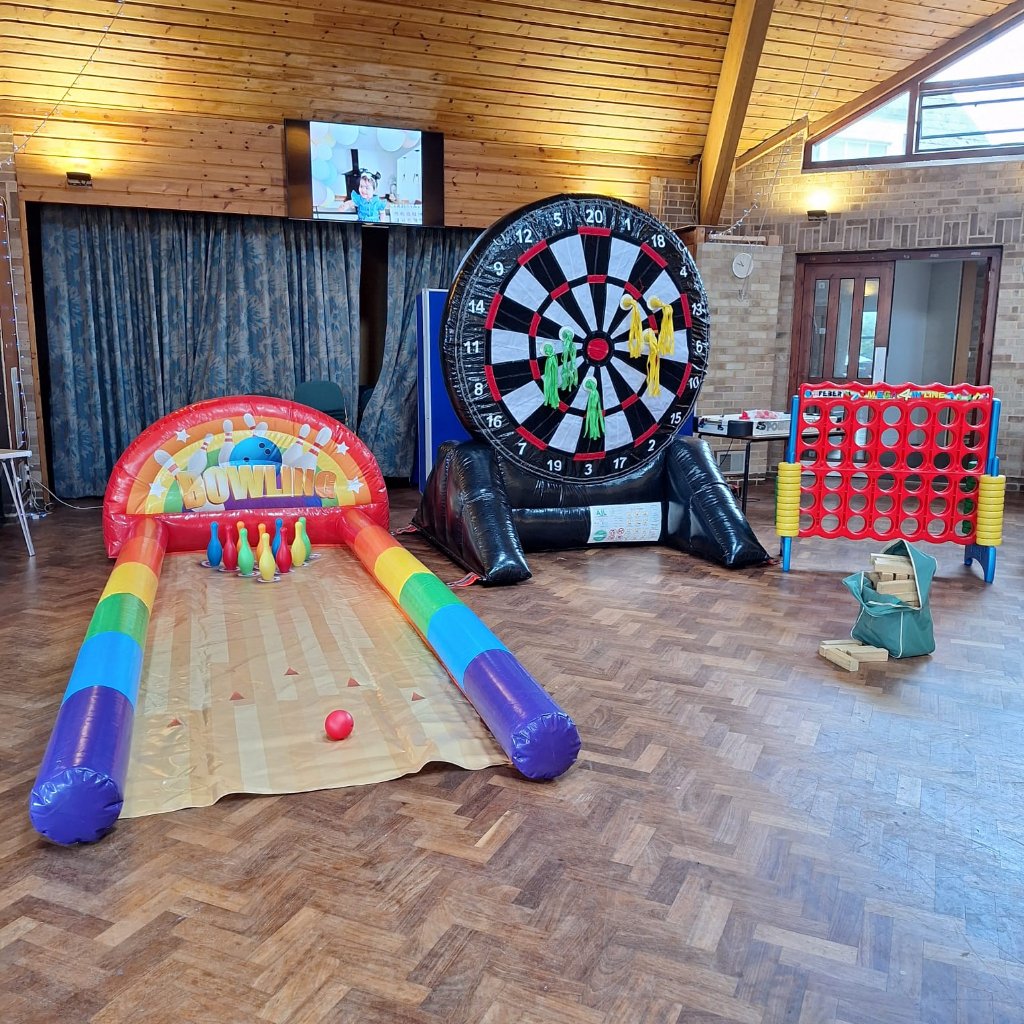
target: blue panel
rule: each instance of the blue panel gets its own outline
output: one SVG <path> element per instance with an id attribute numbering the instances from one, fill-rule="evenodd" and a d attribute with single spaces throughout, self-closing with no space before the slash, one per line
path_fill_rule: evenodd
<path id="1" fill-rule="evenodd" d="M 85 641 L 81 647 L 64 695 L 64 701 L 80 690 L 94 686 L 106 686 L 123 693 L 134 706 L 137 697 L 142 668 L 143 650 L 137 641 L 126 634 L 118 632 L 107 632 L 94 635 Z"/>
<path id="2" fill-rule="evenodd" d="M 418 438 L 414 482 L 422 493 L 433 465 L 439 445 L 448 440 L 460 441 L 469 439 L 470 435 L 456 414 L 448 394 L 440 358 L 440 333 L 448 291 L 443 289 L 424 289 L 417 300 L 418 402 Z"/>
<path id="3" fill-rule="evenodd" d="M 508 650 L 493 650 L 481 654 L 467 667 L 464 678 L 464 692 L 518 771 L 530 779 L 549 779 L 560 775 L 574 763 L 581 745 L 579 732 L 571 719 Z"/>
<path id="4" fill-rule="evenodd" d="M 97 840 L 112 828 L 120 812 L 131 744 L 134 710 L 128 699 L 121 693 L 107 686 L 95 686 L 79 690 L 65 699 L 59 711 L 29 802 L 30 816 L 34 827 L 47 838 L 64 845 Z"/>
<path id="5" fill-rule="evenodd" d="M 460 602 L 437 609 L 428 624 L 427 640 L 433 650 L 459 686 L 462 687 L 466 668 L 472 660 L 486 650 L 508 650 L 476 615 L 473 611 Z"/>

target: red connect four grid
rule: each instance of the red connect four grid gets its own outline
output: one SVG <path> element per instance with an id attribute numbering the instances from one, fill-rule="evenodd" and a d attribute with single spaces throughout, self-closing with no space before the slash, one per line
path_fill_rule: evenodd
<path id="1" fill-rule="evenodd" d="M 993 411 L 993 388 L 985 386 L 821 384 L 800 387 L 795 433 L 795 460 L 801 467 L 799 536 L 919 540 L 971 544 L 975 535 L 979 480 L 984 471 Z"/>

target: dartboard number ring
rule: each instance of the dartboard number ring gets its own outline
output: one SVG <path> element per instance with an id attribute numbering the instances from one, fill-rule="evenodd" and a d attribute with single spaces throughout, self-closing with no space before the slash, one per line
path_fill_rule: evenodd
<path id="1" fill-rule="evenodd" d="M 648 212 L 620 200 L 594 195 L 567 195 L 535 203 L 507 216 L 483 234 L 467 254 L 450 292 L 443 321 L 442 363 L 453 406 L 470 431 L 488 441 L 510 461 L 543 477 L 587 482 L 619 477 L 653 458 L 691 412 L 705 374 L 708 354 L 708 304 L 695 264 L 681 240 Z"/>

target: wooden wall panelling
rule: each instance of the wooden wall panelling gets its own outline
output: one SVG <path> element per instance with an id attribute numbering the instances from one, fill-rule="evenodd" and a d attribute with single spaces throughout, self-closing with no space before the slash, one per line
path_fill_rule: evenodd
<path id="1" fill-rule="evenodd" d="M 607 191 L 646 205 L 651 176 L 688 177 L 690 156 L 699 150 L 712 101 L 718 55 L 727 37 L 729 4 L 691 3 L 671 12 L 652 12 L 637 2 L 603 6 L 584 24 L 570 0 L 543 5 L 451 2 L 441 10 L 396 3 L 255 4 L 127 2 L 112 25 L 115 8 L 106 0 L 87 0 L 72 9 L 30 0 L 10 7 L 20 38 L 1 44 L 8 66 L 0 81 L 0 96 L 12 110 L 16 136 L 28 136 L 74 81 L 73 92 L 18 158 L 19 181 L 28 199 L 284 214 L 284 181 L 280 125 L 287 116 L 420 126 L 446 133 L 449 222 L 482 226 L 521 203 L 560 191 Z M 71 167 L 93 174 L 93 190 L 68 194 L 63 173 Z M 671 45 L 651 45 L 659 37 L 671 38 Z"/>
<path id="2" fill-rule="evenodd" d="M 96 59 L 75 87 L 73 101 L 101 108 L 126 107 L 268 122 L 307 116 L 387 123 L 398 115 L 415 124 L 465 139 L 501 142 L 693 155 L 700 150 L 733 12 L 733 3 L 690 0 L 659 9 L 631 0 L 588 6 L 585 19 L 574 0 L 452 0 L 428 7 L 384 0 L 301 0 L 291 5 L 220 0 L 83 1 L 59 6 L 39 0 L 7 5 L 0 25 L 8 26 L 1 97 L 19 115 L 32 117 L 60 98 L 102 38 Z M 806 113 L 814 120 L 992 16 L 1005 18 L 1021 5 L 993 0 L 939 0 L 923 10 L 907 0 L 867 0 L 855 8 L 830 0 L 815 7 L 789 0 L 776 5 L 740 148 L 750 148 Z M 119 10 L 109 35 L 102 34 Z"/>
<path id="3" fill-rule="evenodd" d="M 285 210 L 281 125 L 195 117 L 75 108 L 54 119 L 18 158 L 18 176 L 24 199 L 30 200 L 189 209 L 284 216 Z M 610 192 L 646 206 L 651 176 L 693 177 L 688 160 L 616 153 L 461 141 L 449 138 L 446 147 L 447 210 L 449 222 L 456 226 L 483 226 L 522 203 L 563 191 Z M 66 169 L 88 170 L 93 176 L 93 189 L 68 192 L 64 177 Z"/>

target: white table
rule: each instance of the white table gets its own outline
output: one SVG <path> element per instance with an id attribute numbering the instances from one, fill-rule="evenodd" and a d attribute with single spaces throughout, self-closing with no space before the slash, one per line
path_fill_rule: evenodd
<path id="1" fill-rule="evenodd" d="M 33 453 L 29 450 L 15 450 L 0 448 L 0 466 L 12 495 L 30 557 L 36 555 L 29 530 L 27 516 L 15 467 L 16 460 L 23 459 L 28 460 Z"/>

